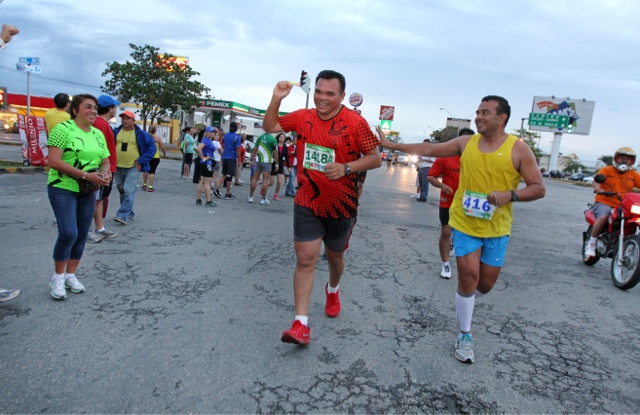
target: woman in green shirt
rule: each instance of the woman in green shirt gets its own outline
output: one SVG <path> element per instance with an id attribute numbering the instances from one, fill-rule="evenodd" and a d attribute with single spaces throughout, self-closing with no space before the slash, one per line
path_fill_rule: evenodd
<path id="1" fill-rule="evenodd" d="M 83 179 L 97 186 L 108 186 L 111 179 L 110 166 L 108 158 L 109 153 L 103 133 L 91 126 L 97 116 L 97 99 L 91 95 L 83 94 L 74 97 L 70 106 L 71 120 L 60 123 L 52 131 L 48 139 L 49 160 L 48 195 L 57 221 L 58 237 L 54 247 L 53 257 L 55 270 L 50 282 L 51 296 L 59 301 L 66 298 L 66 287 L 74 293 L 85 292 L 85 287 L 79 282 L 75 274 L 84 250 L 95 207 L 95 192 L 82 193 L 80 183 Z"/>

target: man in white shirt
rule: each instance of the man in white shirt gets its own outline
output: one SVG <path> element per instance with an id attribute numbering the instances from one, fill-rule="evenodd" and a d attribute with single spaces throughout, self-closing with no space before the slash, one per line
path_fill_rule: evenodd
<path id="1" fill-rule="evenodd" d="M 429 183 L 427 177 L 430 169 L 435 161 L 434 157 L 421 156 L 418 165 L 418 179 L 420 190 L 420 195 L 416 200 L 419 202 L 426 202 L 427 200 L 429 189 Z M 429 142 L 432 140 L 426 139 L 422 142 Z"/>

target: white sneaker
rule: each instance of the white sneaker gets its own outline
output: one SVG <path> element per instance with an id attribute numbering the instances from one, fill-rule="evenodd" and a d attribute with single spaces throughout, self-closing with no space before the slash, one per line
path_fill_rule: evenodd
<path id="1" fill-rule="evenodd" d="M 270 203 L 271 202 L 267 199 L 265 198 L 261 200 L 260 203 L 262 205 L 269 205 Z"/>
<path id="2" fill-rule="evenodd" d="M 86 290 L 85 289 L 84 285 L 80 283 L 75 275 L 69 277 L 69 276 L 65 275 L 65 287 L 69 289 L 72 293 L 76 293 L 77 294 L 82 293 Z"/>
<path id="3" fill-rule="evenodd" d="M 450 279 L 451 277 L 451 268 L 450 264 L 443 263 L 442 266 L 440 274 L 441 277 L 445 279 Z"/>
<path id="4" fill-rule="evenodd" d="M 50 282 L 51 289 L 50 293 L 53 298 L 57 300 L 63 300 L 66 298 L 65 281 L 64 274 L 57 278 L 54 273 Z"/>
<path id="5" fill-rule="evenodd" d="M 596 250 L 596 243 L 591 241 L 590 241 L 587 246 L 584 253 L 585 257 L 595 257 L 596 255 L 595 248 Z"/>
<path id="6" fill-rule="evenodd" d="M 253 197 L 248 197 L 248 203 L 253 203 L 254 201 Z"/>
<path id="7" fill-rule="evenodd" d="M 101 235 L 97 234 L 93 231 L 90 231 L 88 234 L 86 242 L 93 243 L 97 243 L 101 242 L 104 237 Z"/>

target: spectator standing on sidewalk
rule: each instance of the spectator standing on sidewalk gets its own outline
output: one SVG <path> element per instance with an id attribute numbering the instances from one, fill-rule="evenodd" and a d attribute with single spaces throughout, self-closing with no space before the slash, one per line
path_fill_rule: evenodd
<path id="1" fill-rule="evenodd" d="M 234 178 L 237 168 L 239 168 L 239 161 L 241 153 L 241 136 L 237 133 L 238 127 L 238 123 L 234 122 L 230 122 L 230 131 L 224 135 L 222 145 L 223 149 L 222 162 L 222 167 L 221 171 L 222 177 L 220 182 L 217 187 L 218 197 L 223 180 L 226 188 L 225 200 L 231 200 L 236 198 L 231 192 L 231 184 Z"/>
<path id="2" fill-rule="evenodd" d="M 190 173 L 190 169 L 192 164 L 194 151 L 195 147 L 195 139 L 192 134 L 194 134 L 197 128 L 193 127 L 189 127 L 188 131 L 185 135 L 182 143 L 184 152 L 183 161 L 183 173 L 182 177 L 187 180 L 193 178 Z"/>
<path id="3" fill-rule="evenodd" d="M 421 156 L 417 166 L 418 170 L 418 184 L 420 192 L 419 196 L 416 200 L 419 202 L 426 202 L 428 197 L 429 189 L 429 182 L 427 178 L 429 171 L 433 164 L 436 158 L 425 156 Z M 422 141 L 425 142 L 430 142 L 429 138 Z"/>
<path id="4" fill-rule="evenodd" d="M 279 193 L 283 184 L 285 176 L 285 169 L 288 170 L 290 166 L 289 164 L 288 149 L 285 143 L 286 138 L 287 138 L 285 133 L 279 133 L 276 137 L 278 144 L 277 148 L 278 154 L 278 158 L 277 160 L 278 166 L 275 170 L 276 187 L 274 195 L 272 200 L 279 201 Z"/>
<path id="5" fill-rule="evenodd" d="M 94 127 L 103 133 L 109 152 L 109 156 L 111 179 L 108 186 L 101 186 L 96 193 L 96 201 L 94 215 L 94 227 L 87 237 L 87 242 L 94 243 L 100 242 L 105 238 L 115 238 L 118 234 L 105 228 L 103 220 L 106 216 L 109 197 L 112 191 L 113 179 L 117 164 L 117 152 L 113 130 L 108 121 L 115 116 L 117 107 L 121 103 L 106 95 L 102 95 L 98 97 L 98 115 L 93 124 Z"/>
<path id="6" fill-rule="evenodd" d="M 111 180 L 108 148 L 102 133 L 92 126 L 97 116 L 98 100 L 94 97 L 87 94 L 74 96 L 70 107 L 71 120 L 60 123 L 53 130 L 48 141 L 49 151 L 48 196 L 57 221 L 58 237 L 53 250 L 54 272 L 50 282 L 51 296 L 59 301 L 66 298 L 66 287 L 74 293 L 83 293 L 86 287 L 77 280 L 76 272 L 83 254 L 95 206 L 95 192 L 87 190 L 83 191 L 80 182 L 85 181 L 98 186 L 108 186 Z"/>
<path id="7" fill-rule="evenodd" d="M 166 159 L 166 150 L 163 142 L 161 137 L 156 135 L 157 131 L 157 127 L 154 125 L 149 126 L 149 133 L 152 137 L 156 145 L 156 152 L 154 156 L 150 161 L 150 166 L 149 171 L 143 173 L 143 183 L 142 190 L 149 192 L 154 192 L 153 183 L 154 185 L 156 171 L 158 166 L 160 162 L 160 153 L 162 153 L 162 157 Z"/>
<path id="8" fill-rule="evenodd" d="M 128 110 L 119 115 L 123 124 L 113 132 L 116 138 L 117 160 L 117 166 L 115 179 L 120 195 L 120 207 L 113 220 L 125 226 L 135 215 L 133 210 L 138 179 L 140 171 L 149 172 L 149 164 L 156 152 L 156 145 L 154 140 L 150 135 L 135 124 L 135 115 Z"/>
<path id="9" fill-rule="evenodd" d="M 9 43 L 14 35 L 18 35 L 19 31 L 15 26 L 4 24 L 0 33 L 0 50 L 4 49 L 7 43 Z M 3 302 L 11 300 L 17 297 L 20 293 L 20 289 L 6 289 L 0 288 L 0 302 Z"/>
<path id="10" fill-rule="evenodd" d="M 48 134 L 50 134 L 54 127 L 58 124 L 62 122 L 66 121 L 70 119 L 69 109 L 71 101 L 70 96 L 65 93 L 59 93 L 54 96 L 54 103 L 55 107 L 48 110 L 45 115 L 45 120 L 47 127 Z"/>
<path id="11" fill-rule="evenodd" d="M 200 179 L 197 190 L 196 206 L 202 206 L 202 201 L 201 196 L 204 191 L 206 200 L 205 207 L 215 207 L 218 205 L 211 200 L 211 184 L 214 172 L 214 167 L 216 163 L 214 160 L 214 153 L 223 153 L 220 144 L 215 140 L 216 134 L 216 127 L 209 126 L 204 130 L 205 134 L 196 148 L 195 151 L 200 160 L 199 164 L 200 168 Z"/>
<path id="12" fill-rule="evenodd" d="M 289 175 L 287 185 L 285 191 L 285 196 L 291 197 L 295 197 L 296 191 L 295 187 L 297 183 L 297 167 L 296 148 L 297 140 L 295 136 L 288 146 L 287 153 L 288 153 L 289 171 Z"/>
<path id="13" fill-rule="evenodd" d="M 430 184 L 437 188 L 440 188 L 439 218 L 441 226 L 441 231 L 439 239 L 439 248 L 442 264 L 440 274 L 441 277 L 447 279 L 451 278 L 451 266 L 449 262 L 449 258 L 453 247 L 452 230 L 449 224 L 449 210 L 459 185 L 460 171 L 460 156 L 453 156 L 450 157 L 437 158 L 430 170 L 427 178 Z M 468 135 L 475 135 L 474 131 L 468 128 L 464 128 L 459 131 L 459 136 Z M 442 183 L 437 179 L 442 176 Z"/>
<path id="14" fill-rule="evenodd" d="M 366 120 L 355 112 L 343 106 L 346 84 L 344 75 L 331 70 L 323 70 L 316 77 L 314 93 L 315 109 L 301 109 L 279 117 L 280 102 L 291 92 L 292 84 L 287 81 L 281 81 L 275 86 L 271 100 L 264 117 L 263 128 L 272 132 L 295 131 L 301 151 L 297 151 L 298 165 L 300 169 L 298 190 L 295 198 L 293 221 L 296 265 L 293 277 L 295 316 L 291 328 L 283 332 L 281 338 L 283 342 L 306 345 L 310 343 L 309 314 L 309 305 L 315 277 L 315 267 L 324 241 L 329 270 L 329 281 L 325 286 L 326 301 L 325 314 L 329 317 L 337 317 L 340 312 L 339 286 L 344 268 L 344 255 L 357 215 L 358 202 L 357 173 L 380 167 L 381 157 L 378 149 L 379 141 L 372 132 Z"/>

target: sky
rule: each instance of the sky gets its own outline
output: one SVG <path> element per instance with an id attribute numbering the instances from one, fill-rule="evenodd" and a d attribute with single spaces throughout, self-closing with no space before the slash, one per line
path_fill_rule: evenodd
<path id="1" fill-rule="evenodd" d="M 281 80 L 298 81 L 303 69 L 313 78 L 323 69 L 332 69 L 344 74 L 347 82 L 345 103 L 349 108 L 348 96 L 355 91 L 363 96 L 362 114 L 371 125 L 377 124 L 381 104 L 396 107 L 392 129 L 399 132 L 404 142 L 420 142 L 433 130 L 444 128 L 447 117 L 465 118 L 473 116 L 483 96 L 500 95 L 509 100 L 513 112 L 506 130 L 513 133 L 530 114 L 534 96 L 553 96 L 596 101 L 590 135 L 562 135 L 561 154 L 575 153 L 584 164 L 593 164 L 602 155 L 611 155 L 618 147 L 629 146 L 640 152 L 640 143 L 626 134 L 638 111 L 637 97 L 640 90 L 640 2 L 635 0 L 510 0 L 325 0 L 321 1 L 273 0 L 191 0 L 187 1 L 149 0 L 109 1 L 45 0 L 0 0 L 0 22 L 16 25 L 20 32 L 0 55 L 0 85 L 7 86 L 10 93 L 27 93 L 27 76 L 15 69 L 19 57 L 39 57 L 43 75 L 31 75 L 30 94 L 52 96 L 59 92 L 100 94 L 106 63 L 131 61 L 129 44 L 154 46 L 166 53 L 189 57 L 189 65 L 200 74 L 196 79 L 206 85 L 214 97 L 266 110 L 275 84 Z M 292 111 L 305 106 L 306 94 L 296 87 L 282 103 L 281 111 Z M 552 133 L 541 133 L 540 149 L 551 152 Z"/>

